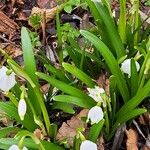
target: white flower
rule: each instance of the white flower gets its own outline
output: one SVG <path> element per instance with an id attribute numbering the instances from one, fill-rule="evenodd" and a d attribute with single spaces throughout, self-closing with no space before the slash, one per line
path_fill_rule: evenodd
<path id="1" fill-rule="evenodd" d="M 94 2 L 99 2 L 100 4 L 101 0 L 91 0 Z"/>
<path id="2" fill-rule="evenodd" d="M 91 108 L 88 113 L 87 121 L 91 120 L 91 122 L 92 124 L 97 123 L 102 120 L 104 115 L 101 107 L 97 106 L 95 106 Z"/>
<path id="3" fill-rule="evenodd" d="M 25 100 L 24 99 L 20 99 L 19 103 L 18 104 L 18 113 L 20 117 L 21 120 L 24 120 L 24 116 L 25 116 L 27 110 L 27 106 Z"/>
<path id="4" fill-rule="evenodd" d="M 20 150 L 18 146 L 14 144 L 15 145 L 13 145 L 7 150 Z M 27 150 L 29 149 L 24 146 L 22 150 Z"/>
<path id="5" fill-rule="evenodd" d="M 131 75 L 131 59 L 127 59 L 122 63 L 121 68 L 121 69 L 124 73 L 128 74 L 128 77 L 132 76 Z M 137 71 L 139 71 L 140 67 L 139 63 L 136 61 L 135 62 Z"/>
<path id="6" fill-rule="evenodd" d="M 86 140 L 82 142 L 80 146 L 80 150 L 97 150 L 97 145 L 94 143 L 88 140 Z"/>
<path id="7" fill-rule="evenodd" d="M 89 92 L 89 96 L 93 98 L 96 102 L 98 102 L 102 101 L 102 99 L 101 95 L 105 93 L 104 89 L 97 86 L 94 87 L 96 88 L 87 88 L 88 92 Z"/>
<path id="8" fill-rule="evenodd" d="M 3 65 L 0 69 L 0 89 L 5 92 L 8 92 L 16 83 L 15 77 L 15 73 L 12 72 L 9 76 L 7 73 L 8 69 L 4 66 Z"/>

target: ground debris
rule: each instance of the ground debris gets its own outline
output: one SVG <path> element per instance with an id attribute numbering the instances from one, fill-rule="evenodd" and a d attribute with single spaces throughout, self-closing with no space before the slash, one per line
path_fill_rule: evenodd
<path id="1" fill-rule="evenodd" d="M 11 19 L 5 15 L 1 10 L 0 13 L 0 32 L 4 33 L 8 35 L 9 35 L 14 32 L 18 29 L 19 29 L 19 26 L 16 24 L 18 23 L 16 23 Z"/>
<path id="2" fill-rule="evenodd" d="M 127 150 L 138 150 L 138 135 L 137 131 L 133 129 L 128 129 L 130 130 L 126 130 L 127 140 L 126 144 Z"/>
<path id="3" fill-rule="evenodd" d="M 86 117 L 88 112 L 88 110 L 86 109 L 82 110 L 77 116 L 73 116 L 71 119 L 66 122 L 63 122 L 63 123 L 59 130 L 58 131 L 56 138 L 56 139 L 60 141 L 65 140 L 66 140 L 69 146 L 73 146 L 73 142 L 75 137 L 77 134 L 77 129 L 80 128 L 84 128 L 86 127 L 86 123 L 80 119 L 83 117 Z"/>

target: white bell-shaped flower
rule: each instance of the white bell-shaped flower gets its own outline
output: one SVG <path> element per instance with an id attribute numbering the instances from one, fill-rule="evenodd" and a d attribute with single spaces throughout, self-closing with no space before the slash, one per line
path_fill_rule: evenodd
<path id="1" fill-rule="evenodd" d="M 94 2 L 99 2 L 100 4 L 101 0 L 91 0 Z"/>
<path id="2" fill-rule="evenodd" d="M 97 86 L 94 87 L 96 88 L 87 88 L 88 92 L 89 92 L 89 96 L 93 98 L 96 102 L 98 102 L 102 101 L 102 99 L 101 95 L 105 93 L 104 89 Z"/>
<path id="3" fill-rule="evenodd" d="M 97 150 L 97 145 L 91 141 L 87 140 L 86 140 L 82 142 L 80 146 L 80 150 Z"/>
<path id="4" fill-rule="evenodd" d="M 14 144 L 15 145 L 13 145 L 7 150 L 20 150 L 22 149 L 18 149 L 20 148 L 18 146 Z M 22 150 L 27 150 L 28 150 L 28 148 L 24 146 Z"/>
<path id="5" fill-rule="evenodd" d="M 91 108 L 88 113 L 87 121 L 89 121 L 90 119 L 91 123 L 92 124 L 97 123 L 103 119 L 104 115 L 101 107 L 97 106 L 95 106 Z"/>
<path id="6" fill-rule="evenodd" d="M 27 106 L 25 100 L 24 99 L 20 99 L 19 103 L 18 104 L 18 113 L 20 117 L 21 120 L 24 120 L 24 116 L 25 116 L 27 110 Z"/>
<path id="7" fill-rule="evenodd" d="M 128 74 L 128 77 L 132 76 L 131 75 L 131 59 L 126 59 L 121 65 L 121 69 L 124 73 Z M 140 67 L 139 63 L 136 61 L 135 62 L 137 71 L 139 71 Z"/>
<path id="8" fill-rule="evenodd" d="M 0 90 L 5 91 L 3 92 L 8 92 L 16 83 L 15 77 L 15 73 L 13 71 L 11 74 L 7 74 L 8 69 L 4 66 L 3 65 L 0 69 Z"/>

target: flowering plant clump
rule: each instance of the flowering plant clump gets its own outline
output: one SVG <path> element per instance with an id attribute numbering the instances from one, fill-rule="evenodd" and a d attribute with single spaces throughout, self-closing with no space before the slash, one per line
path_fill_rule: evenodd
<path id="1" fill-rule="evenodd" d="M 148 100 L 150 95 L 150 39 L 146 36 L 150 28 L 142 27 L 142 23 L 148 20 L 141 21 L 139 11 L 140 1 L 136 0 L 135 3 L 131 3 L 133 11 L 126 11 L 126 1 L 119 1 L 119 18 L 112 14 L 113 10 L 111 0 L 87 0 L 83 2 L 79 0 L 68 0 L 61 5 L 52 9 L 53 16 L 52 19 L 56 16 L 56 32 L 52 33 L 45 32 L 45 28 L 50 18 L 46 17 L 52 12 L 47 9 L 37 15 L 44 20 L 37 22 L 42 28 L 43 38 L 36 39 L 29 33 L 29 29 L 22 27 L 21 32 L 21 42 L 13 41 L 22 44 L 23 63 L 21 66 L 4 50 L 0 48 L 0 60 L 2 55 L 3 61 L 0 63 L 5 65 L 0 68 L 0 115 L 3 114 L 11 118 L 11 126 L 5 126 L 1 121 L 0 134 L 0 149 L 15 150 L 26 150 L 31 149 L 48 150 L 46 149 L 59 150 L 71 149 L 80 150 L 98 150 L 98 142 L 101 136 L 106 143 L 112 140 L 117 130 L 124 124 L 130 128 L 133 119 L 147 111 L 144 100 Z M 72 12 L 67 24 L 63 25 L 62 19 L 66 20 L 66 16 L 60 13 L 63 8 L 67 12 Z M 82 9 L 86 9 L 86 13 L 83 14 L 83 19 L 75 15 L 73 10 L 77 8 Z M 48 39 L 56 35 L 53 43 L 57 43 L 57 49 L 55 52 L 56 47 L 53 45 L 51 50 Z M 41 51 L 36 43 L 40 43 L 45 47 L 46 52 Z M 76 30 L 77 36 L 71 36 L 75 33 L 69 33 L 70 29 Z M 88 27 L 89 31 L 83 30 L 77 31 L 80 28 L 84 29 Z M 89 23 L 85 24 L 84 20 L 88 19 Z M 103 85 L 104 89 L 98 86 L 98 84 Z M 93 17 L 89 19 L 89 14 Z M 35 22 L 37 17 L 33 17 Z M 74 19 L 75 23 L 71 24 Z M 80 109 L 81 113 L 77 114 Z M 42 43 L 39 41 L 43 39 Z M 98 76 L 100 80 L 97 81 Z M 70 116 L 72 117 L 69 121 Z"/>

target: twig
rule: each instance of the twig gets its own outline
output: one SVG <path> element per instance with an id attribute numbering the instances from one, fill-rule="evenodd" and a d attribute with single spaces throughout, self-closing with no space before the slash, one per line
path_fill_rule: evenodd
<path id="1" fill-rule="evenodd" d="M 139 126 L 135 120 L 133 120 L 133 123 L 136 127 L 140 135 L 146 140 L 146 137 L 145 136 L 142 132 Z"/>

